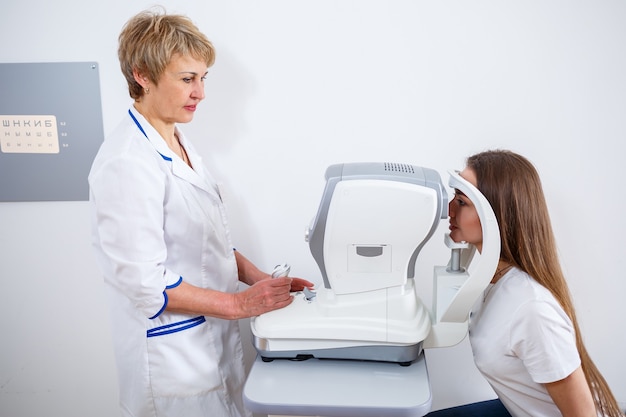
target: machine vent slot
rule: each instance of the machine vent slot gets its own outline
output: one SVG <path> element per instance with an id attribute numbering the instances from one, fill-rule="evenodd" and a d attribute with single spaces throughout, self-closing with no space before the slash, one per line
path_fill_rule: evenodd
<path id="1" fill-rule="evenodd" d="M 387 171 L 409 173 L 413 174 L 414 172 L 414 168 L 413 166 L 408 164 L 390 163 L 386 162 L 385 164 L 384 162 L 384 170 Z"/>

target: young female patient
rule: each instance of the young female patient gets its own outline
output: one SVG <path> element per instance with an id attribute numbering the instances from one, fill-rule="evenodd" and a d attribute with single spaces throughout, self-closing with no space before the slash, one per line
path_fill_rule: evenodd
<path id="1" fill-rule="evenodd" d="M 569 291 L 558 259 L 555 241 L 539 176 L 533 165 L 525 158 L 510 151 L 500 150 L 479 153 L 468 158 L 466 167 L 460 175 L 479 189 L 493 208 L 500 228 L 501 252 L 498 267 L 489 287 L 471 315 L 469 337 L 477 367 L 493 388 L 499 399 L 431 413 L 431 416 L 549 416 L 617 417 L 623 415 L 606 382 L 590 358 L 583 343 Z M 458 189 L 449 206 L 451 239 L 471 243 L 480 251 L 482 247 L 482 231 L 477 212 L 471 201 Z"/>

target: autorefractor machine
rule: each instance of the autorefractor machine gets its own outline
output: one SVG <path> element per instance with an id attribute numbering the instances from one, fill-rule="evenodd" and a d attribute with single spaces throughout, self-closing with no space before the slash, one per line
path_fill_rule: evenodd
<path id="1" fill-rule="evenodd" d="M 471 184 L 450 170 L 449 186 L 464 193 L 476 206 L 483 231 L 483 251 L 477 254 L 472 245 L 453 242 L 448 233 L 441 237 L 442 242 L 452 251 L 448 265 L 434 267 L 433 297 L 431 310 L 423 304 L 415 288 L 415 263 L 425 243 L 434 236 L 440 222 L 448 217 L 448 194 L 437 171 L 408 164 L 382 163 L 350 163 L 331 165 L 326 172 L 326 184 L 318 211 L 306 233 L 306 239 L 323 278 L 323 287 L 297 294 L 293 302 L 285 308 L 266 313 L 250 320 L 254 345 L 262 360 L 322 358 L 393 362 L 408 365 L 418 358 L 424 348 L 452 346 L 463 340 L 467 333 L 469 313 L 474 303 L 489 283 L 497 266 L 500 249 L 499 230 L 493 211 L 484 196 Z M 288 265 L 279 265 L 274 275 L 286 275 L 290 271 Z"/>

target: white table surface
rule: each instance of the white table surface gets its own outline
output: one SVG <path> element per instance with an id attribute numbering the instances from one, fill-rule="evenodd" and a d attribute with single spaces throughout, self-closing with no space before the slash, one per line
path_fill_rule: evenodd
<path id="1" fill-rule="evenodd" d="M 423 353 L 415 362 L 408 366 L 390 363 L 321 359 L 312 359 L 301 361 L 278 359 L 271 362 L 263 362 L 260 357 L 256 358 L 244 388 L 244 401 L 249 410 L 255 413 L 279 415 L 339 417 L 422 417 L 430 411 L 432 403 L 431 391 L 425 359 Z"/>

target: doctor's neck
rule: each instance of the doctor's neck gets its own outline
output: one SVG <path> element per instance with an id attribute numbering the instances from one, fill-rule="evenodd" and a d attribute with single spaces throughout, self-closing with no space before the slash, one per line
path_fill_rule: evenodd
<path id="1" fill-rule="evenodd" d="M 160 135 L 166 142 L 169 146 L 173 148 L 173 146 L 178 144 L 178 139 L 176 138 L 175 131 L 176 123 L 166 121 L 159 117 L 141 100 L 134 101 L 134 107 L 150 124 Z"/>

